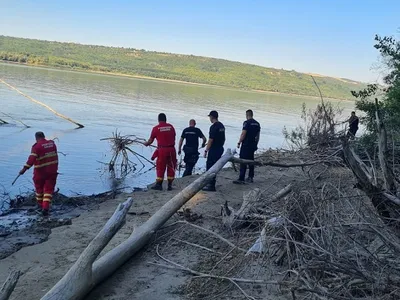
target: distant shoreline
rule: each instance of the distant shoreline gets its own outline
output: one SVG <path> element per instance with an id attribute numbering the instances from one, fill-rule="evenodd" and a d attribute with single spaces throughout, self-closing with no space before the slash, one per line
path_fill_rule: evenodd
<path id="1" fill-rule="evenodd" d="M 243 89 L 232 87 L 217 85 L 185 81 L 170 79 L 159 78 L 140 75 L 134 75 L 112 72 L 96 71 L 92 70 L 74 69 L 67 67 L 66 68 L 62 67 L 51 66 L 39 64 L 33 64 L 23 63 L 5 60 L 0 60 L 0 63 L 30 67 L 34 67 L 53 70 L 60 70 L 65 71 L 82 73 L 103 75 L 138 79 L 151 80 L 168 83 L 184 84 L 191 85 L 217 88 L 235 91 L 251 92 L 253 93 L 268 94 L 285 95 L 299 97 L 304 97 L 316 99 L 320 99 L 321 97 L 302 94 L 298 94 L 278 92 L 273 91 L 250 89 Z M 351 100 L 343 98 L 324 97 L 324 100 L 351 101 Z"/>

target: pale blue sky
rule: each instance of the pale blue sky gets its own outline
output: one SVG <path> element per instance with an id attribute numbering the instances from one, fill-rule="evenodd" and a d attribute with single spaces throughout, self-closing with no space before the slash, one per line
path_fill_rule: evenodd
<path id="1" fill-rule="evenodd" d="M 370 69 L 377 63 L 378 53 L 373 47 L 375 33 L 383 35 L 398 35 L 400 6 L 400 0 L 250 0 L 246 1 L 208 0 L 193 1 L 185 0 L 150 0 L 144 1 L 130 0 L 66 1 L 48 0 L 26 1 L 0 0 L 0 34 L 4 35 L 91 44 L 131 47 L 150 50 L 209 56 L 273 67 L 321 74 L 367 81 L 376 81 L 380 73 Z"/>

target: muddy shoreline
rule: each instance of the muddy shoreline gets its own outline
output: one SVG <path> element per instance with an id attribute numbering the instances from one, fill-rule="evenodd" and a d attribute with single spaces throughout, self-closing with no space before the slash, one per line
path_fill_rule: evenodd
<path id="1" fill-rule="evenodd" d="M 36 204 L 33 193 L 27 196 L 19 196 L 13 199 L 10 204 L 10 208 L 0 213 L 0 260 L 5 258 L 16 252 L 22 248 L 46 242 L 53 228 L 72 224 L 72 220 L 78 217 L 84 212 L 98 209 L 100 204 L 108 199 L 114 199 L 117 195 L 124 194 L 121 192 L 109 191 L 104 193 L 88 196 L 84 196 L 68 197 L 57 192 L 54 196 L 52 203 L 51 215 L 47 217 L 42 216 L 40 211 L 36 210 Z"/>

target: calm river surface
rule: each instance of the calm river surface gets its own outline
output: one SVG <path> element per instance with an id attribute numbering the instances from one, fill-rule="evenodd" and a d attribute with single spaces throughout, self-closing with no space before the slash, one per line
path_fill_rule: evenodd
<path id="1" fill-rule="evenodd" d="M 315 108 L 319 99 L 295 96 L 249 92 L 219 88 L 92 74 L 28 67 L 0 63 L 0 78 L 15 86 L 28 95 L 49 105 L 59 112 L 85 125 L 83 129 L 75 130 L 73 124 L 59 118 L 44 108 L 32 102 L 0 83 L 0 117 L 13 124 L 0 127 L 0 194 L 3 188 L 14 195 L 33 188 L 31 170 L 22 176 L 13 187 L 11 183 L 25 162 L 34 141 L 34 132 L 43 130 L 48 138 L 59 138 L 56 142 L 60 151 L 67 155 L 60 155 L 60 161 L 58 186 L 62 194 L 71 195 L 76 193 L 89 194 L 97 193 L 110 189 L 110 183 L 104 172 L 104 166 L 99 162 L 107 162 L 110 157 L 110 144 L 99 139 L 110 136 L 117 129 L 123 134 L 130 134 L 148 138 L 152 127 L 157 123 L 158 112 L 166 112 L 169 121 L 175 126 L 178 134 L 186 127 L 189 119 L 195 118 L 199 127 L 207 134 L 210 124 L 207 116 L 210 110 L 218 110 L 220 119 L 226 126 L 227 140 L 226 147 L 236 147 L 246 109 L 253 109 L 256 119 L 261 123 L 262 129 L 260 148 L 286 147 L 282 134 L 283 127 L 292 128 L 300 124 L 301 103 L 305 102 L 308 108 Z M 153 170 L 147 173 L 128 177 L 125 185 L 132 187 L 141 187 L 152 182 L 155 176 Z M 137 146 L 134 150 L 150 159 L 153 149 Z M 344 114 L 348 115 L 353 107 L 353 103 L 343 101 L 339 104 L 344 108 Z M 6 113 L 33 127 L 28 129 L 9 118 L 5 117 L 2 113 Z M 199 167 L 204 166 L 204 159 L 199 159 Z"/>

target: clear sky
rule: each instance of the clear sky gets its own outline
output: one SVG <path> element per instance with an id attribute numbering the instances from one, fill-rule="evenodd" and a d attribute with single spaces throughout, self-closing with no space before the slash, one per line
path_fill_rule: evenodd
<path id="1" fill-rule="evenodd" d="M 373 47 L 375 33 L 383 35 L 399 35 L 400 19 L 400 0 L 239 0 L 141 0 L 96 0 L 30 0 L 0 0 L 0 34 L 4 35 L 51 40 L 129 47 L 150 50 L 215 57 L 267 66 L 348 78 L 365 81 L 376 81 L 379 77 L 379 72 L 373 68 L 378 60 L 378 53 Z"/>

